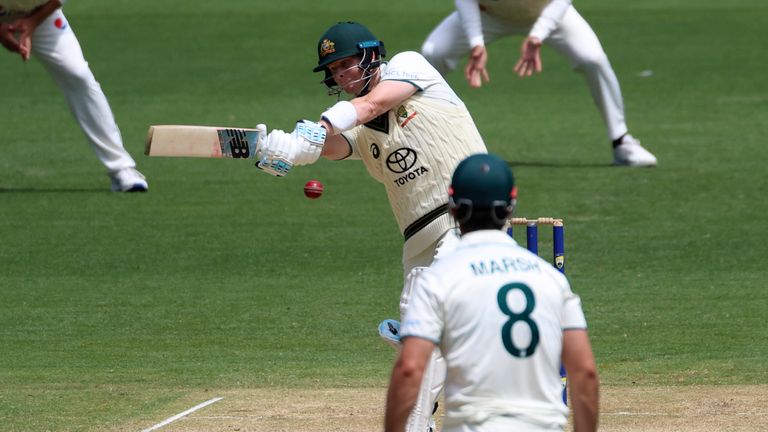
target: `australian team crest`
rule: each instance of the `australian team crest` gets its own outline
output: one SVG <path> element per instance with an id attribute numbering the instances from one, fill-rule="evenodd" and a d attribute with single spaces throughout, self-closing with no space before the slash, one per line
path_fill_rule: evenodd
<path id="1" fill-rule="evenodd" d="M 405 105 L 400 105 L 395 112 L 396 116 L 399 120 L 398 121 L 399 126 L 402 128 L 416 116 L 417 112 L 409 113 Z"/>
<path id="2" fill-rule="evenodd" d="M 324 57 L 335 52 L 336 52 L 335 45 L 335 43 L 328 39 L 324 39 L 320 45 L 320 57 Z"/>

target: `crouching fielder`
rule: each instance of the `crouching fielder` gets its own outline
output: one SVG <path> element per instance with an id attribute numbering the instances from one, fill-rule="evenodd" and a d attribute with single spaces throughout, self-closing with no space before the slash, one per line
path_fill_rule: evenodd
<path id="1" fill-rule="evenodd" d="M 385 427 L 386 432 L 403 432 L 407 415 L 417 397 L 422 375 L 437 345 L 446 361 L 444 432 L 562 431 L 567 422 L 568 409 L 563 402 L 559 368 L 561 360 L 568 371 L 575 432 L 596 431 L 598 408 L 598 379 L 579 297 L 573 293 L 566 278 L 545 261 L 520 246 L 501 229 L 512 211 L 514 181 L 507 164 L 496 156 L 483 154 L 469 157 L 458 166 L 452 180 L 450 208 L 460 227 L 461 239 L 455 251 L 418 274 L 400 332 L 403 342 L 402 350 L 393 370 L 387 400 Z"/>
<path id="2" fill-rule="evenodd" d="M 83 55 L 81 47 L 62 10 L 63 0 L 0 0 L 0 43 L 9 51 L 19 54 L 24 61 L 32 57 L 37 58 L 49 73 L 57 87 L 61 90 L 74 117 L 100 161 L 104 165 L 111 180 L 111 189 L 116 192 L 144 192 L 148 190 L 147 180 L 136 168 L 136 163 L 124 148 L 121 135 L 106 97 Z"/>
<path id="3" fill-rule="evenodd" d="M 471 154 L 486 153 L 486 147 L 466 107 L 434 67 L 418 52 L 404 52 L 393 56 L 389 62 L 382 61 L 386 54 L 384 44 L 363 25 L 352 22 L 340 22 L 329 28 L 317 42 L 318 64 L 313 71 L 324 73 L 323 83 L 328 87 L 330 95 L 340 95 L 342 91 L 354 97 L 350 100 L 339 101 L 321 114 L 319 122 L 301 120 L 291 134 L 277 129 L 268 134 L 257 167 L 271 174 L 284 177 L 294 166 L 312 164 L 322 157 L 333 160 L 361 160 L 372 177 L 383 185 L 404 241 L 402 262 L 405 276 L 415 268 L 430 266 L 436 257 L 453 247 L 457 240 L 448 212 L 447 193 L 451 174 L 460 161 Z M 435 377 L 425 380 L 422 401 L 415 406 L 407 431 L 424 432 L 428 430 L 433 405 L 443 381 L 444 373 L 438 365 L 432 368 Z M 409 285 L 405 284 L 402 304 L 407 307 Z"/>

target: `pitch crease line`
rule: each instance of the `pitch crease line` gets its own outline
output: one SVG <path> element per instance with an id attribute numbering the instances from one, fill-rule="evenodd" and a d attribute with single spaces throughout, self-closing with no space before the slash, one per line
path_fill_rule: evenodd
<path id="1" fill-rule="evenodd" d="M 142 430 L 141 432 L 148 432 L 156 430 L 191 413 L 221 400 L 224 398 L 222 397 L 217 397 L 204 402 L 193 407 L 187 410 L 173 416 L 147 429 Z"/>

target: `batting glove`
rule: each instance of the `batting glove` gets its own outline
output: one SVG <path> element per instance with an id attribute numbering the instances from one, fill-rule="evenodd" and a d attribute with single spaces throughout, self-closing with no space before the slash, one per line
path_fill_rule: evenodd
<path id="1" fill-rule="evenodd" d="M 294 164 L 296 149 L 296 140 L 290 135 L 281 130 L 274 130 L 266 137 L 266 141 L 261 152 L 261 159 L 255 164 L 258 168 L 273 176 L 284 177 L 290 170 Z"/>
<path id="2" fill-rule="evenodd" d="M 296 140 L 297 148 L 295 163 L 297 166 L 315 163 L 319 158 L 326 138 L 327 130 L 318 123 L 307 120 L 298 121 L 294 130 L 290 135 Z"/>

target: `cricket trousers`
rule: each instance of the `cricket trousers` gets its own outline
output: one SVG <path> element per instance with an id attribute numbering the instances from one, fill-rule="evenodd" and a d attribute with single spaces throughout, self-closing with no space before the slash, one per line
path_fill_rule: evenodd
<path id="1" fill-rule="evenodd" d="M 86 62 L 80 45 L 60 8 L 47 18 L 35 31 L 32 38 L 32 55 L 40 61 L 64 96 L 70 109 L 78 124 L 86 136 L 92 148 L 109 173 L 113 173 L 125 168 L 135 167 L 136 163 L 124 148 L 121 135 L 106 97 Z"/>
<path id="2" fill-rule="evenodd" d="M 618 80 L 596 34 L 583 17 L 571 6 L 565 13 L 559 25 L 543 43 L 551 47 L 558 53 L 567 58 L 573 68 L 584 74 L 592 97 L 602 117 L 609 140 L 614 140 L 627 133 L 623 100 Z M 458 12 L 454 11 L 433 30 L 422 46 L 422 53 L 440 73 L 444 74 L 456 68 L 460 60 L 470 52 L 471 48 L 459 18 Z M 481 19 L 485 43 L 489 44 L 500 38 L 515 35 L 527 35 L 532 25 L 513 24 L 481 12 Z"/>

